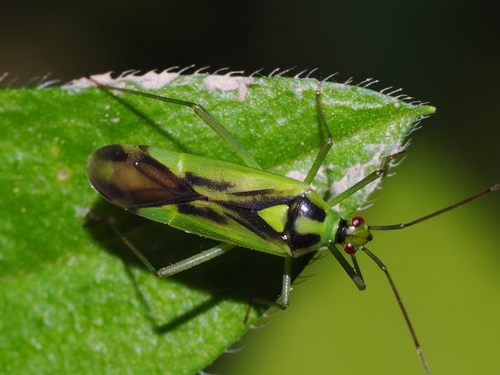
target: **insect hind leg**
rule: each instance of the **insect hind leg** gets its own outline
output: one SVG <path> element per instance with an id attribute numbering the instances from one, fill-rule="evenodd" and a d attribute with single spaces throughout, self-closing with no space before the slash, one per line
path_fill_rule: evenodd
<path id="1" fill-rule="evenodd" d="M 106 90 L 123 92 L 134 95 L 148 98 L 168 103 L 189 107 L 216 133 L 220 136 L 223 141 L 240 157 L 247 166 L 259 169 L 262 169 L 250 153 L 245 148 L 230 132 L 201 105 L 196 103 L 178 99 L 166 97 L 130 89 L 118 87 L 102 84 L 90 77 L 86 77 L 96 84 L 100 88 Z"/>
<path id="2" fill-rule="evenodd" d="M 232 249 L 237 246 L 226 243 L 221 243 L 213 247 L 187 258 L 156 270 L 145 256 L 125 237 L 119 233 L 122 240 L 130 249 L 146 266 L 154 275 L 160 278 L 166 278 L 196 266 L 219 256 Z"/>
<path id="3" fill-rule="evenodd" d="M 219 243 L 219 244 L 185 259 L 179 261 L 156 270 L 151 263 L 141 252 L 117 227 L 112 217 L 102 218 L 98 217 L 91 213 L 88 217 L 93 221 L 104 221 L 108 226 L 116 235 L 139 259 L 148 269 L 151 273 L 160 278 L 166 278 L 173 275 L 203 263 L 219 256 L 236 247 L 236 245 L 225 243 Z M 89 221 L 86 225 L 87 225 L 91 222 Z"/>
<path id="4" fill-rule="evenodd" d="M 170 265 L 159 269 L 160 270 L 154 270 L 154 268 L 150 267 L 146 264 L 155 275 L 161 278 L 165 278 L 193 267 L 219 256 L 232 249 L 237 246 L 236 245 L 225 243 L 221 243 L 211 248 L 206 250 L 205 250 L 195 255 Z M 144 263 L 143 257 L 139 257 Z"/>

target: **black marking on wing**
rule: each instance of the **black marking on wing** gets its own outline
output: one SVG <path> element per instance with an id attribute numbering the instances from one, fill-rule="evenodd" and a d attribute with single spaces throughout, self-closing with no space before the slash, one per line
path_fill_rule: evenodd
<path id="1" fill-rule="evenodd" d="M 268 241 L 286 241 L 283 233 L 277 233 L 258 213 L 259 210 L 277 205 L 291 203 L 297 197 L 267 197 L 260 195 L 255 195 L 255 191 L 250 194 L 234 194 L 237 195 L 248 195 L 250 199 L 238 200 L 216 200 L 208 199 L 211 206 L 202 207 L 198 206 L 191 202 L 177 204 L 177 209 L 180 214 L 196 216 L 204 220 L 208 220 L 223 225 L 227 223 L 231 220 L 246 228 L 253 233 Z"/>
<path id="2" fill-rule="evenodd" d="M 114 145 L 110 145 L 99 149 L 99 158 L 106 161 L 117 162 L 127 162 L 129 156 L 128 152 L 124 150 L 122 146 L 118 144 Z"/>
<path id="3" fill-rule="evenodd" d="M 209 220 L 215 222 L 222 225 L 227 224 L 228 220 L 224 215 L 209 207 L 197 207 L 191 203 L 182 203 L 177 205 L 177 209 L 180 214 L 196 216 L 202 218 L 200 219 Z"/>
<path id="4" fill-rule="evenodd" d="M 259 211 L 267 208 L 279 205 L 292 203 L 297 197 L 293 196 L 283 195 L 283 191 L 276 189 L 264 189 L 260 190 L 249 191 L 239 192 L 235 192 L 230 194 L 237 197 L 248 197 L 245 199 L 240 199 L 235 201 L 231 201 L 232 205 L 251 210 Z"/>
<path id="5" fill-rule="evenodd" d="M 292 252 L 318 246 L 321 240 L 321 235 L 314 233 L 299 233 L 295 227 L 296 221 L 301 217 L 305 217 L 311 220 L 322 222 L 326 219 L 326 214 L 324 210 L 312 202 L 306 195 L 296 196 L 279 196 L 276 191 L 270 190 L 262 190 L 258 195 L 257 192 L 245 192 L 233 194 L 240 196 L 248 195 L 249 200 L 227 201 L 222 201 L 213 202 L 228 209 L 223 212 L 233 220 L 267 241 L 275 241 L 277 240 L 286 242 Z M 286 204 L 289 208 L 287 221 L 284 232 L 276 232 L 258 213 L 259 210 L 282 204 Z"/>
<path id="6" fill-rule="evenodd" d="M 201 186 L 206 187 L 218 192 L 223 192 L 233 187 L 235 185 L 227 181 L 218 181 L 196 175 L 190 172 L 186 172 L 184 180 L 189 184 L 195 186 Z"/>
<path id="7" fill-rule="evenodd" d="M 284 241 L 283 233 L 278 233 L 263 219 L 259 215 L 257 211 L 243 207 L 234 205 L 232 203 L 222 202 L 217 202 L 218 205 L 228 208 L 224 213 L 233 220 L 255 234 L 268 241 Z"/>
<path id="8" fill-rule="evenodd" d="M 219 204 L 228 207 L 238 215 L 230 215 L 232 219 L 248 229 L 265 240 L 270 241 L 280 241 L 288 243 L 289 238 L 286 232 L 278 232 L 269 225 L 257 212 L 270 207 L 281 205 L 291 206 L 297 198 L 295 195 L 283 195 L 283 191 L 274 189 L 264 189 L 258 190 L 231 193 L 231 195 L 238 197 L 246 197 L 246 199 L 231 200 L 226 202 L 216 202 Z"/>
<path id="9" fill-rule="evenodd" d="M 187 183 L 180 178 L 166 166 L 150 156 L 147 152 L 148 146 L 109 145 L 96 150 L 89 159 L 88 170 L 88 176 L 94 188 L 110 201 L 133 212 L 140 208 L 153 207 L 190 202 L 197 200 L 205 200 L 209 198 L 199 194 Z"/>
<path id="10" fill-rule="evenodd" d="M 201 195 L 194 191 L 191 186 L 176 175 L 170 169 L 147 154 L 142 154 L 134 163 L 134 167 L 144 176 L 150 181 L 148 190 L 143 190 L 142 199 L 136 203 L 135 207 L 152 207 L 190 202 L 197 200 L 207 200 L 207 197 Z"/>

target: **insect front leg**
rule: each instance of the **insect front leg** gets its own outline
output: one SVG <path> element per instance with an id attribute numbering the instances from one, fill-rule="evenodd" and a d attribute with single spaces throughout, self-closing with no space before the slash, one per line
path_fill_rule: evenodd
<path id="1" fill-rule="evenodd" d="M 387 156 L 383 158 L 380 167 L 346 190 L 332 199 L 326 203 L 331 207 L 333 207 L 347 198 L 370 183 L 384 176 L 387 172 L 390 161 L 406 151 L 402 150 L 395 153 Z"/>
<path id="2" fill-rule="evenodd" d="M 364 281 L 356 258 L 354 254 L 351 255 L 352 260 L 355 268 L 352 267 L 337 248 L 335 245 L 329 245 L 328 247 L 330 251 L 341 265 L 346 273 L 347 273 L 359 290 L 366 290 L 366 285 Z"/>

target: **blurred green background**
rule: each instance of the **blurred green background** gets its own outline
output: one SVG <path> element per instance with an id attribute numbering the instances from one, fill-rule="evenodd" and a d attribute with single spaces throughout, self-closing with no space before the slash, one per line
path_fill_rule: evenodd
<path id="1" fill-rule="evenodd" d="M 422 129 L 411 135 L 411 146 L 404 162 L 373 197 L 373 206 L 362 213 L 370 224 L 406 222 L 456 201 L 500 181 L 499 153 L 500 24 L 494 1 L 476 1 L 329 1 L 177 2 L 152 0 L 139 3 L 128 1 L 42 2 L 28 1 L 3 4 L 0 14 L 0 74 L 10 72 L 0 85 L 25 86 L 32 78 L 51 73 L 50 79 L 60 79 L 63 83 L 84 74 L 111 71 L 163 69 L 173 66 L 210 66 L 212 71 L 226 67 L 251 73 L 259 68 L 266 75 L 275 68 L 318 69 L 325 76 L 338 71 L 337 82 L 353 77 L 355 84 L 371 76 L 381 81 L 371 88 L 404 87 L 403 92 L 437 107 L 438 113 L 422 122 Z M 456 211 L 404 231 L 377 233 L 370 247 L 389 267 L 402 295 L 434 374 L 500 374 L 500 308 L 499 245 L 500 197 L 498 193 Z M 238 346 L 242 350 L 224 356 L 206 371 L 222 374 L 422 374 L 408 333 L 383 274 L 366 257 L 361 259 L 368 290 L 360 294 L 330 256 L 313 264 L 304 274 L 312 276 L 294 288 L 290 309 L 272 314 L 265 327 L 251 331 Z"/>

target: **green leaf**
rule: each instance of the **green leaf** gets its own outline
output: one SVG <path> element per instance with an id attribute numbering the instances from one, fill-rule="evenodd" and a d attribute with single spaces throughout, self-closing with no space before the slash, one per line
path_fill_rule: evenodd
<path id="1" fill-rule="evenodd" d="M 251 297 L 277 298 L 281 288 L 282 258 L 244 249 L 235 249 L 224 256 L 165 280 L 153 277 L 101 218 L 112 218 L 122 233 L 159 267 L 194 254 L 210 246 L 211 242 L 132 215 L 107 203 L 89 187 L 86 177 L 86 158 L 95 148 L 113 143 L 146 144 L 240 163 L 237 157 L 190 109 L 130 95 L 114 95 L 95 87 L 85 78 L 63 88 L 0 90 L 1 157 L 0 208 L 4 218 L 0 223 L 0 329 L 1 373 L 144 374 L 192 374 L 205 368 L 234 343 L 262 313 L 263 309 L 253 308 L 247 323 L 243 321 Z M 200 103 L 244 144 L 264 169 L 299 178 L 305 176 L 324 138 L 316 115 L 315 94 L 318 83 L 313 79 L 216 76 L 200 74 L 185 76 L 166 72 L 138 77 L 129 75 L 113 82 L 107 74 L 96 78 L 102 82 L 116 85 L 126 83 L 138 89 L 151 88 L 157 94 Z M 399 149 L 415 121 L 433 112 L 434 107 L 415 105 L 364 88 L 326 82 L 323 88 L 323 105 L 335 142 L 327 161 L 313 184 L 325 198 L 338 194 L 376 168 L 383 157 Z M 336 207 L 343 216 L 351 216 L 378 184 L 374 182 Z M 297 259 L 295 274 L 299 273 L 309 259 Z"/>

